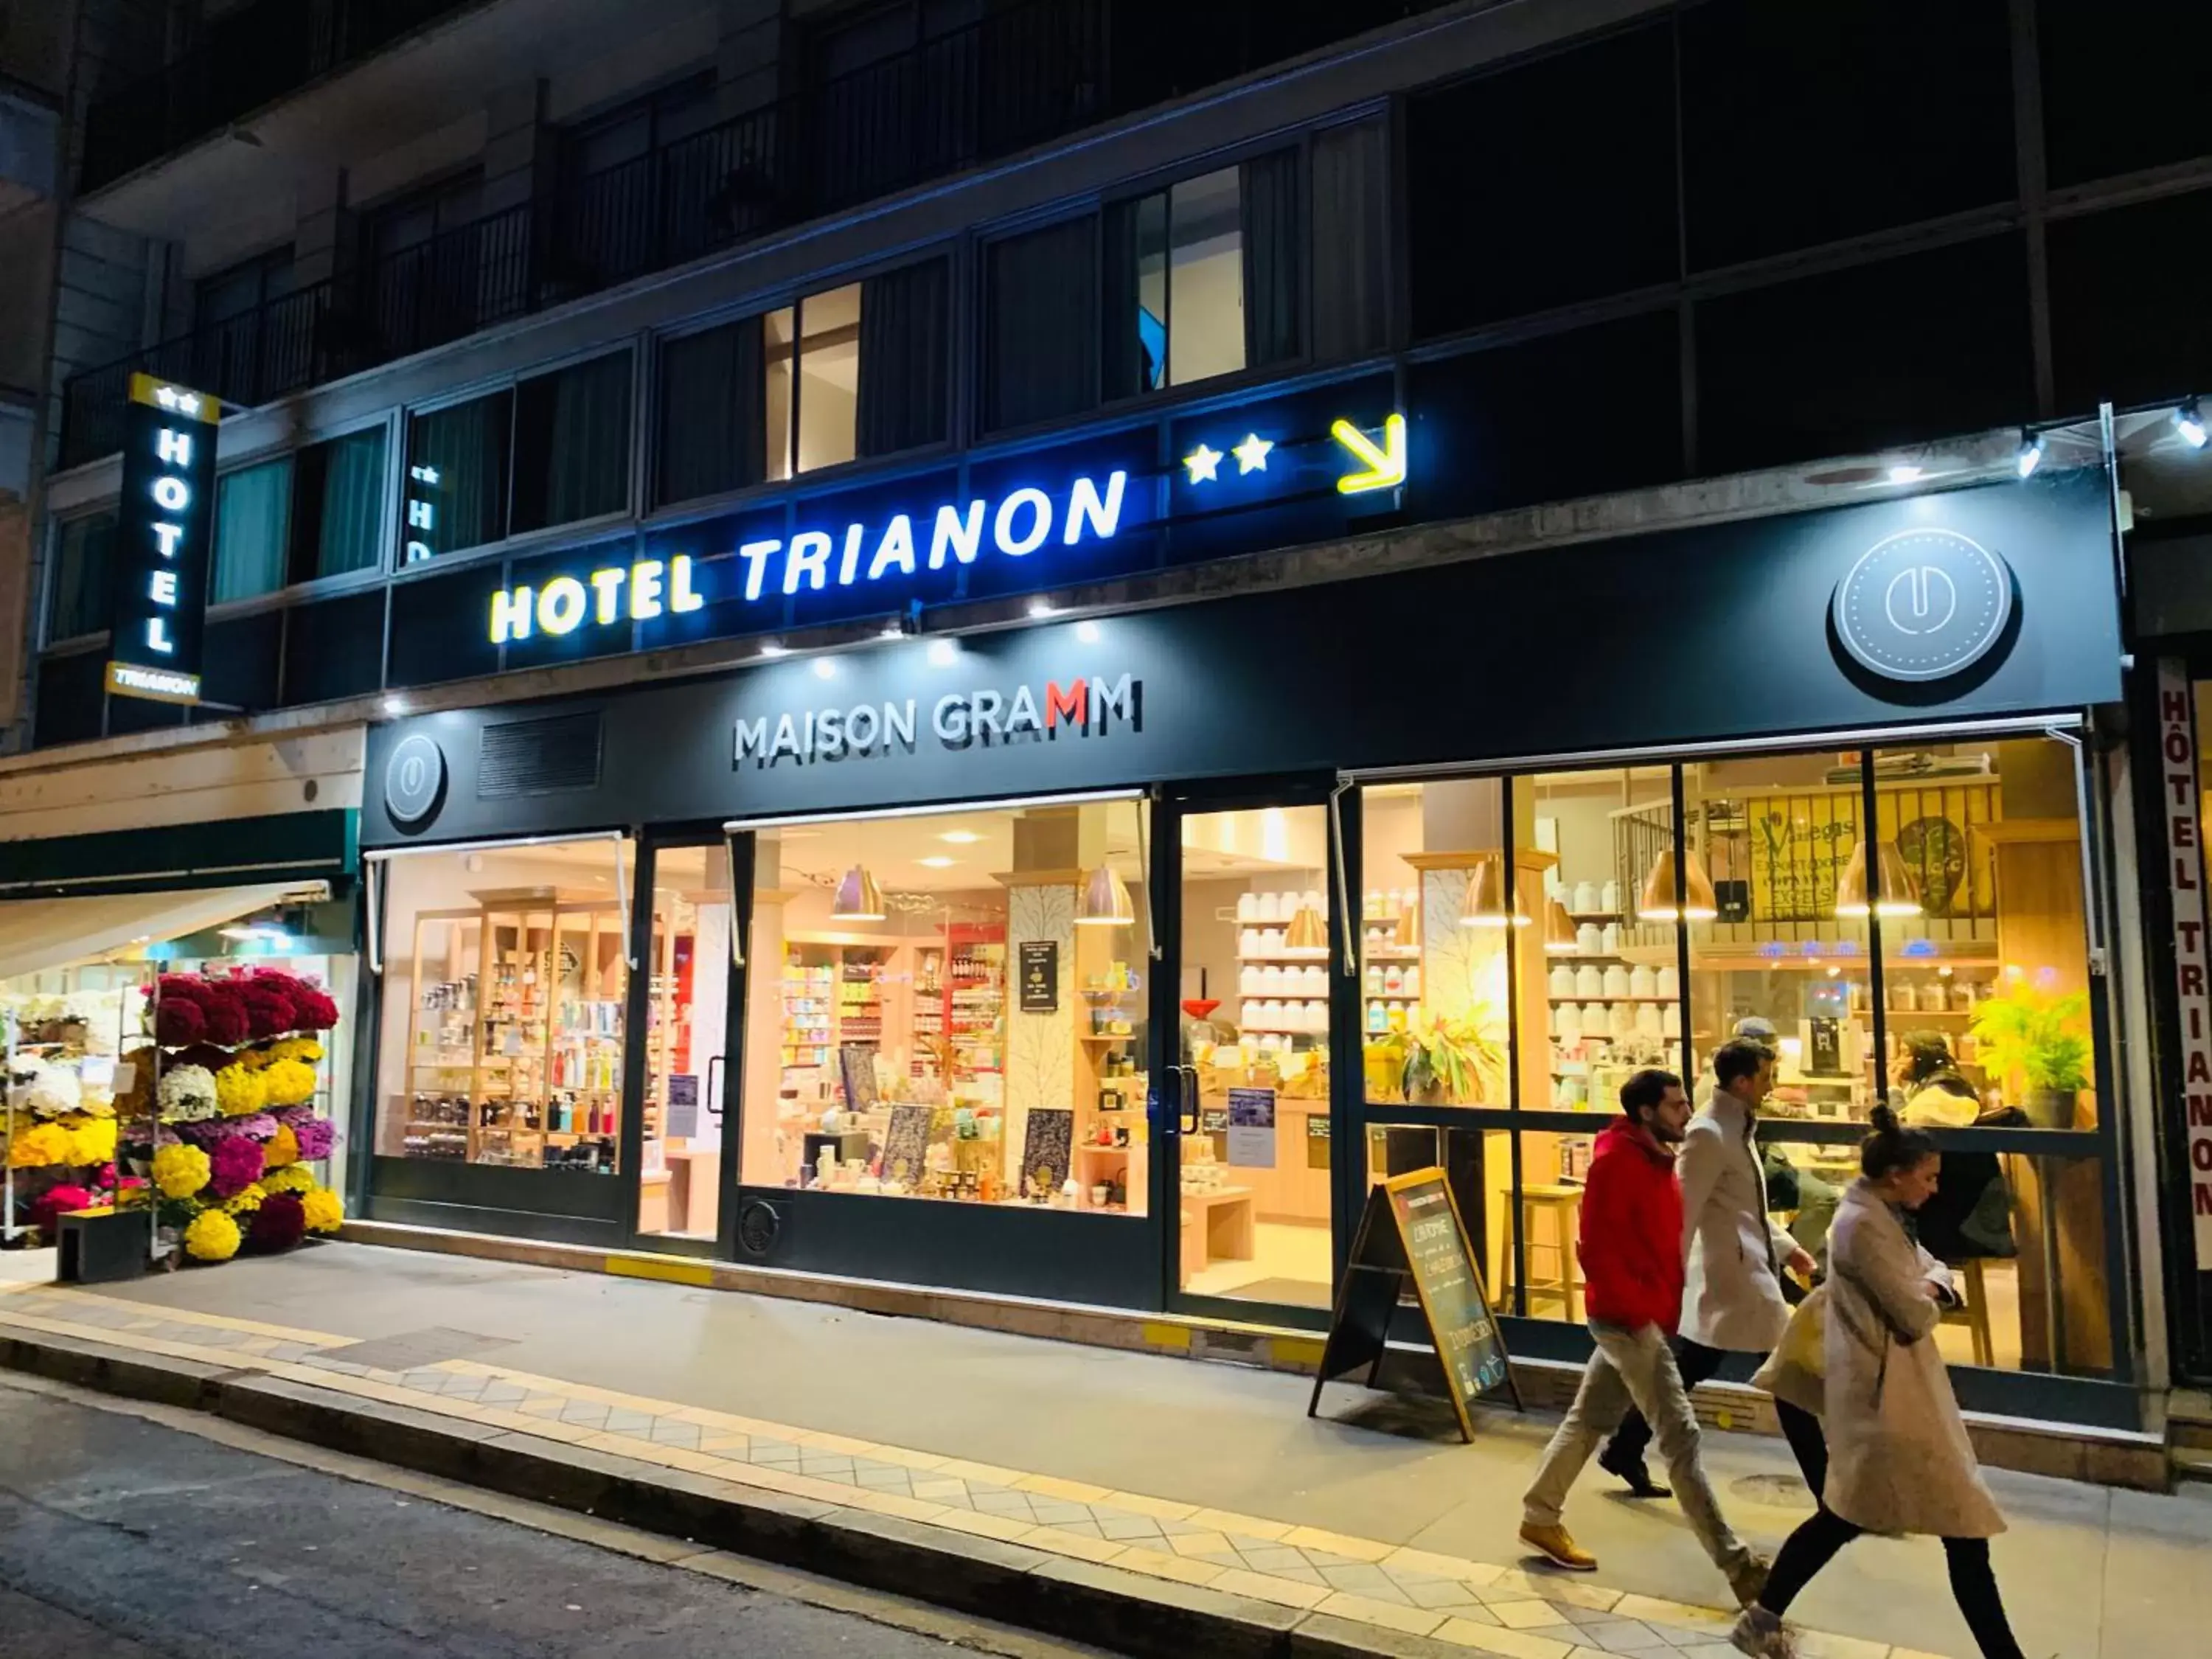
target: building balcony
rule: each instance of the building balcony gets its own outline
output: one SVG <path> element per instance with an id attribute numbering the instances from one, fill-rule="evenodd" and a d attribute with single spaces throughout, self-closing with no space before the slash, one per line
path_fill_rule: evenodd
<path id="1" fill-rule="evenodd" d="M 210 21 L 201 43 L 162 70 L 96 100 L 87 112 L 79 192 L 93 192 L 188 144 L 223 130 L 328 74 L 356 64 L 478 0 L 255 0 Z"/>

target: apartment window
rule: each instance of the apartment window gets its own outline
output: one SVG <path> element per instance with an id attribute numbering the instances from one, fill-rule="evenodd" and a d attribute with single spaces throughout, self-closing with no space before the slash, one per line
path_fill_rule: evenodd
<path id="1" fill-rule="evenodd" d="M 1311 254 L 1313 355 L 1320 360 L 1359 356 L 1379 349 L 1388 343 L 1389 304 L 1387 280 L 1390 219 L 1387 166 L 1388 130 L 1381 120 L 1371 120 L 1331 129 L 1316 135 L 1311 149 Z"/>
<path id="2" fill-rule="evenodd" d="M 864 457 L 885 455 L 945 439 L 949 392 L 949 269 L 945 260 L 934 258 L 801 300 L 791 307 L 663 343 L 659 357 L 656 501 L 665 503 L 693 499 Z"/>
<path id="3" fill-rule="evenodd" d="M 112 511 L 70 520 L 60 526 L 56 540 L 47 633 L 49 640 L 61 640 L 101 631 L 109 627 L 111 605 L 108 585 L 111 556 L 118 519 Z"/>
<path id="4" fill-rule="evenodd" d="M 1299 149 L 1286 149 L 1110 205 L 1099 215 L 1006 239 L 987 251 L 985 422 L 994 429 L 1082 411 L 1101 399 L 1115 400 L 1292 359 L 1304 349 L 1309 227 L 1316 216 Z M 1360 139 L 1334 139 L 1327 167 L 1328 222 L 1341 233 L 1316 299 L 1352 308 L 1351 320 L 1334 319 L 1328 340 L 1332 354 L 1365 349 L 1381 342 L 1385 319 L 1381 274 L 1386 221 L 1366 195 L 1376 183 L 1381 153 L 1363 154 Z"/>
<path id="5" fill-rule="evenodd" d="M 386 435 L 377 427 L 310 447 L 296 455 L 292 488 L 294 525 L 289 558 L 289 580 L 295 584 L 374 568 L 379 563 L 379 540 L 386 484 Z"/>
<path id="6" fill-rule="evenodd" d="M 264 303 L 291 293 L 295 286 L 293 248 L 287 245 L 199 278 L 194 285 L 194 325 L 203 331 L 249 314 Z"/>
<path id="7" fill-rule="evenodd" d="M 292 460 L 286 457 L 229 472 L 219 480 L 213 565 L 209 590 L 209 604 L 218 605 L 276 591 L 285 584 L 287 538 L 291 505 Z"/>
<path id="8" fill-rule="evenodd" d="M 850 283 L 769 313 L 764 320 L 764 371 L 767 405 L 767 477 L 781 479 L 855 459 L 862 301 L 862 286 Z"/>
<path id="9" fill-rule="evenodd" d="M 505 536 L 621 512 L 629 504 L 630 355 L 624 350 L 520 382 L 515 387 L 410 418 L 401 535 L 402 562 L 407 564 L 500 540 Z"/>
<path id="10" fill-rule="evenodd" d="M 628 353 L 618 353 L 520 383 L 515 399 L 514 488 L 511 530 L 519 532 L 619 513 L 629 506 L 631 434 L 631 358 Z"/>

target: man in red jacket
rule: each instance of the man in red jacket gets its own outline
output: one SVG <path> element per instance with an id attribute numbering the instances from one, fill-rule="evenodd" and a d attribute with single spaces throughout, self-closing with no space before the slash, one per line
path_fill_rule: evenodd
<path id="1" fill-rule="evenodd" d="M 1700 1463 L 1698 1428 L 1668 1341 L 1680 1318 L 1685 1283 L 1682 1200 L 1674 1163 L 1691 1113 L 1691 1103 L 1677 1076 L 1648 1068 L 1633 1074 L 1620 1089 L 1623 1115 L 1598 1135 L 1581 1208 L 1579 1259 L 1584 1278 L 1589 1326 L 1596 1346 L 1571 1407 L 1547 1449 L 1536 1480 L 1525 1495 L 1521 1539 L 1563 1568 L 1593 1571 L 1596 1559 L 1577 1547 L 1561 1522 L 1565 1494 L 1601 1440 L 1619 1425 L 1632 1402 L 1650 1423 L 1686 1516 L 1703 1547 L 1727 1577 L 1739 1603 L 1749 1606 L 1763 1586 L 1768 1565 L 1739 1540 L 1724 1519 Z"/>

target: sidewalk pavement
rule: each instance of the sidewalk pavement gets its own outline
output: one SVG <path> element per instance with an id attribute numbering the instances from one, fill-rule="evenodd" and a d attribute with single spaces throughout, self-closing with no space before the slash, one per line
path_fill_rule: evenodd
<path id="1" fill-rule="evenodd" d="M 1385 1651 L 1395 1633 L 1515 1659 L 1595 1659 L 1607 1652 L 1724 1659 L 1726 1592 L 1671 1504 L 1631 1504 L 1594 1468 L 1569 1505 L 1568 1523 L 1602 1565 L 1588 1578 L 1551 1573 L 1528 1560 L 1515 1539 L 1520 1499 L 1553 1420 L 1486 1410 L 1474 1445 L 1461 1445 L 1441 1410 L 1332 1384 L 1320 1420 L 1305 1417 L 1310 1382 L 1294 1376 L 1073 1345 L 736 1293 L 368 1246 L 333 1245 L 119 1285 L 66 1290 L 0 1279 L 0 1336 L 49 1335 L 273 1376 L 882 1515 L 1353 1623 Z M 2162 1497 L 1997 1471 L 1990 1479 L 2014 1528 L 1996 1544 L 1997 1570 L 2025 1647 L 2037 1659 L 2119 1659 L 2198 1650 L 2212 1619 L 2212 1489 Z M 1973 1652 L 1932 1542 L 1868 1539 L 1847 1550 L 1796 1608 L 1825 1659 L 1920 1659 Z M 1707 1463 L 1737 1529 L 1771 1550 L 1811 1506 L 1778 1441 L 1708 1431 Z"/>

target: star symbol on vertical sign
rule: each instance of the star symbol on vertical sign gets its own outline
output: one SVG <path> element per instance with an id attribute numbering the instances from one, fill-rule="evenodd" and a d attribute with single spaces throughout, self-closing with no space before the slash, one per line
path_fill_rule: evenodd
<path id="1" fill-rule="evenodd" d="M 1240 475 L 1266 470 L 1267 456 L 1274 446 L 1271 441 L 1263 440 L 1255 434 L 1249 434 L 1244 441 L 1231 450 L 1238 462 Z"/>
<path id="2" fill-rule="evenodd" d="M 1221 453 L 1214 450 L 1202 441 L 1182 462 L 1188 470 L 1188 482 L 1193 484 L 1216 480 L 1218 464 L 1223 458 Z"/>

